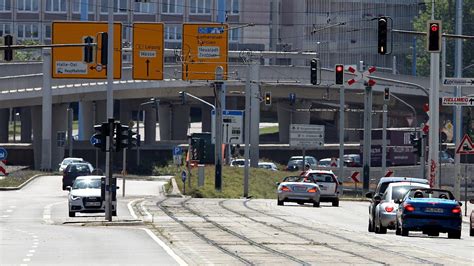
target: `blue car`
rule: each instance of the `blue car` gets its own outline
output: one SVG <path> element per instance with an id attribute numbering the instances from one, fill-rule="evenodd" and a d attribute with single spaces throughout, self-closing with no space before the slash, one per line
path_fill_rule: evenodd
<path id="1" fill-rule="evenodd" d="M 447 190 L 424 188 L 415 188 L 409 190 L 402 200 L 398 200 L 399 206 L 396 217 L 396 235 L 408 236 L 410 231 L 420 231 L 430 236 L 439 236 L 439 232 L 448 233 L 448 238 L 461 239 L 461 233 L 462 216 L 461 207 L 461 203 L 456 201 L 452 193 Z"/>

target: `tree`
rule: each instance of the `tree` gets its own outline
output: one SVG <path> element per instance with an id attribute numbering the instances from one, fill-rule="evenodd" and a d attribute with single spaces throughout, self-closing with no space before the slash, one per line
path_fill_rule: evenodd
<path id="1" fill-rule="evenodd" d="M 437 0 L 435 3 L 435 19 L 442 20 L 443 33 L 455 34 L 456 12 L 455 0 Z M 426 51 L 426 37 L 418 35 L 416 47 L 417 55 L 416 61 L 417 71 L 417 75 L 424 76 L 429 76 L 430 72 L 430 55 Z M 464 77 L 474 77 L 474 41 L 471 39 L 467 40 L 465 39 L 462 46 L 463 54 L 463 63 L 462 65 L 464 69 L 462 75 Z M 462 24 L 463 30 L 463 35 L 474 36 L 474 0 L 463 0 L 463 20 Z M 454 77 L 455 47 L 455 39 L 451 38 L 446 38 L 446 77 Z M 413 24 L 414 30 L 419 31 L 426 32 L 426 22 L 431 19 L 431 0 L 425 0 L 425 7 L 418 17 L 414 19 Z M 407 55 L 407 60 L 410 68 L 413 59 L 411 55 Z"/>

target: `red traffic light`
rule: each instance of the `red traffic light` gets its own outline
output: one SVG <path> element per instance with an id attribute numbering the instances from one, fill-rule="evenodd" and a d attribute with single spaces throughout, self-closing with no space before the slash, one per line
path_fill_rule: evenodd
<path id="1" fill-rule="evenodd" d="M 336 71 L 339 72 L 343 71 L 343 66 L 341 65 L 339 65 L 336 67 Z"/>
<path id="2" fill-rule="evenodd" d="M 431 27 L 431 31 L 435 32 L 438 31 L 439 27 L 438 24 L 432 24 Z"/>

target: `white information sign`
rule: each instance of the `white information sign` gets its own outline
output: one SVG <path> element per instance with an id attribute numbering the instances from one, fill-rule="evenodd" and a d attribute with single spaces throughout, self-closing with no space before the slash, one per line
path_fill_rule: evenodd
<path id="1" fill-rule="evenodd" d="M 297 124 L 290 124 L 290 147 L 300 148 L 304 148 L 306 149 L 311 148 L 315 148 L 315 147 L 319 148 L 324 146 L 325 131 L 325 127 L 322 125 Z"/>
<path id="2" fill-rule="evenodd" d="M 87 74 L 88 69 L 87 68 L 87 63 L 79 62 L 81 61 L 56 61 L 56 74 L 75 74 L 80 75 Z"/>
<path id="3" fill-rule="evenodd" d="M 199 46 L 198 49 L 198 58 L 219 58 L 220 56 L 220 48 L 217 46 Z"/>
<path id="4" fill-rule="evenodd" d="M 243 119 L 244 111 L 238 110 L 224 110 L 222 115 L 223 123 L 223 144 L 243 144 Z M 213 109 L 211 113 L 212 118 L 211 119 L 212 143 L 215 143 L 215 112 Z"/>
<path id="5" fill-rule="evenodd" d="M 139 57 L 146 58 L 155 58 L 156 56 L 156 51 L 153 51 L 148 50 L 144 51 L 139 51 Z"/>
<path id="6" fill-rule="evenodd" d="M 444 78 L 443 83 L 443 85 L 448 86 L 474 86 L 474 78 Z"/>
<path id="7" fill-rule="evenodd" d="M 447 106 L 474 106 L 474 97 L 443 97 L 442 100 L 442 105 Z"/>

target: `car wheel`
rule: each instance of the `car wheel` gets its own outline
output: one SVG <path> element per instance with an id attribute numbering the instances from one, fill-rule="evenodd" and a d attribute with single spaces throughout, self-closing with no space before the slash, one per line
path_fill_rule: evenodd
<path id="1" fill-rule="evenodd" d="M 284 201 L 277 200 L 277 205 L 282 206 L 284 205 Z"/>
<path id="2" fill-rule="evenodd" d="M 320 207 L 320 202 L 318 201 L 314 201 L 313 203 L 313 207 Z"/>
<path id="3" fill-rule="evenodd" d="M 397 235 L 401 235 L 401 230 L 398 224 L 398 222 L 396 223 L 396 227 L 395 234 Z"/>
<path id="4" fill-rule="evenodd" d="M 460 239 L 461 237 L 461 230 L 456 230 L 458 231 L 454 231 L 448 232 L 448 238 L 453 239 Z"/>
<path id="5" fill-rule="evenodd" d="M 69 217 L 75 217 L 75 212 L 73 212 L 69 211 Z"/>
<path id="6" fill-rule="evenodd" d="M 368 232 L 374 232 L 374 228 L 373 224 L 369 218 L 368 227 Z"/>
<path id="7" fill-rule="evenodd" d="M 402 227 L 401 230 L 401 235 L 404 236 L 409 236 L 409 230 L 406 229 Z"/>
<path id="8" fill-rule="evenodd" d="M 333 201 L 332 204 L 333 207 L 339 207 L 339 199 L 337 199 Z"/>
<path id="9" fill-rule="evenodd" d="M 387 228 L 382 226 L 379 222 L 378 233 L 381 234 L 386 234 L 387 232 Z"/>

